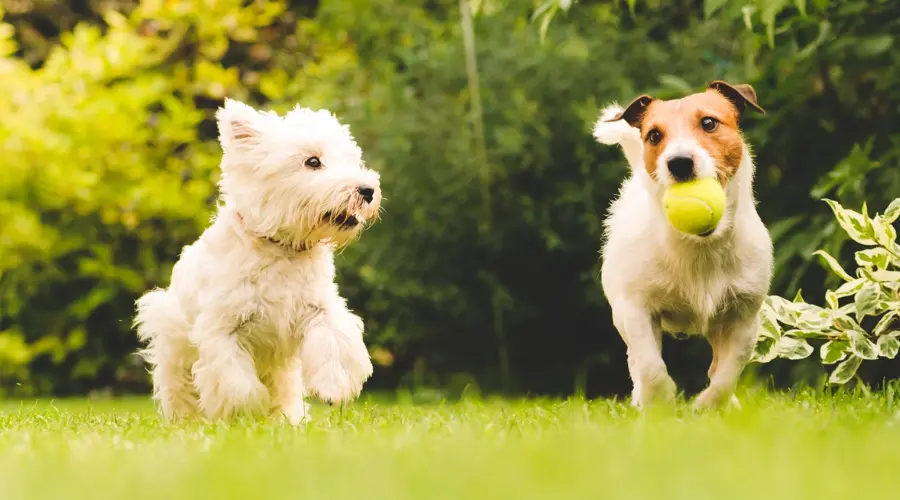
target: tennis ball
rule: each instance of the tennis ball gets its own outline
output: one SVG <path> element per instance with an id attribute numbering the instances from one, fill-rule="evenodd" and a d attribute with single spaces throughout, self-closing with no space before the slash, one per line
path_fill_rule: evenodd
<path id="1" fill-rule="evenodd" d="M 726 200 L 725 192 L 719 182 L 712 178 L 704 178 L 673 184 L 667 189 L 663 196 L 664 209 L 670 224 L 678 230 L 687 233 L 697 235 L 704 235 L 713 231 L 718 224 L 724 212 Z"/>

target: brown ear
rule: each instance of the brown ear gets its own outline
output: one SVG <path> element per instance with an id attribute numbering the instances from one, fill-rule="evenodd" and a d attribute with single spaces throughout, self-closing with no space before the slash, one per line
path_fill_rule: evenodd
<path id="1" fill-rule="evenodd" d="M 621 113 L 606 121 L 611 122 L 623 119 L 632 127 L 640 128 L 644 113 L 649 105 L 654 99 L 653 97 L 646 95 L 641 95 L 631 102 Z"/>
<path id="2" fill-rule="evenodd" d="M 738 116 L 742 115 L 747 105 L 764 114 L 767 112 L 758 104 L 756 92 L 750 84 L 741 84 L 731 85 L 723 81 L 713 81 L 707 87 L 714 90 L 726 97 L 738 110 Z"/>

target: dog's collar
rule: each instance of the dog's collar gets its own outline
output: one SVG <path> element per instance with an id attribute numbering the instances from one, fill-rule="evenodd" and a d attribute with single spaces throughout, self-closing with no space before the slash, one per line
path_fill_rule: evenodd
<path id="1" fill-rule="evenodd" d="M 244 222 L 244 217 L 238 212 L 234 212 L 239 225 L 249 234 L 254 237 L 279 246 L 287 250 L 297 253 L 301 253 L 309 250 L 308 246 L 304 244 L 297 245 L 288 243 L 285 242 L 272 237 L 258 234 L 248 229 Z"/>

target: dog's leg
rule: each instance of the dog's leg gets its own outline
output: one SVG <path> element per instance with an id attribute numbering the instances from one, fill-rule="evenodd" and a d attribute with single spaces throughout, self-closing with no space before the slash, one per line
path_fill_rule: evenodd
<path id="1" fill-rule="evenodd" d="M 198 360 L 193 366 L 194 383 L 199 393 L 200 410 L 210 419 L 230 417 L 238 413 L 261 413 L 268 409 L 268 391 L 259 379 L 252 357 L 240 344 L 235 334 L 241 322 L 232 316 L 228 318 L 222 317 L 213 320 L 213 314 L 201 314 L 191 332 L 191 340 L 198 348 Z"/>
<path id="2" fill-rule="evenodd" d="M 332 403 L 348 401 L 358 397 L 364 383 L 372 373 L 373 367 L 366 347 L 363 342 L 363 322 L 359 317 L 347 310 L 341 301 L 312 320 L 304 335 L 301 345 L 300 354 L 304 374 L 303 378 L 311 394 L 327 402 Z"/>
<path id="3" fill-rule="evenodd" d="M 199 413 L 198 398 L 191 376 L 191 366 L 196 357 L 186 339 L 174 339 L 162 337 L 155 340 L 152 355 L 155 360 L 155 365 L 152 371 L 153 387 L 153 398 L 158 401 L 163 417 L 170 422 L 188 419 Z"/>
<path id="4" fill-rule="evenodd" d="M 291 425 L 298 425 L 306 421 L 309 417 L 309 406 L 304 400 L 305 393 L 302 370 L 302 364 L 299 357 L 295 357 L 287 366 L 275 371 L 272 377 L 272 390 L 274 406 L 282 413 Z"/>
<path id="5" fill-rule="evenodd" d="M 734 392 L 741 374 L 751 356 L 756 342 L 758 323 L 757 316 L 740 322 L 730 329 L 721 329 L 710 332 L 708 336 L 713 352 L 713 359 L 709 371 L 710 382 L 708 387 L 698 395 L 694 403 L 695 409 L 705 409 L 719 406 L 726 402 L 730 402 L 733 406 L 740 407 Z"/>
<path id="6" fill-rule="evenodd" d="M 191 378 L 191 366 L 196 358 L 195 351 L 188 341 L 188 337 L 191 327 L 181 310 L 179 303 L 164 289 L 155 289 L 142 296 L 137 302 L 137 312 L 135 323 L 139 339 L 148 345 L 140 353 L 152 368 L 153 398 L 158 402 L 163 418 L 169 422 L 188 418 L 198 414 L 197 397 Z"/>
<path id="7" fill-rule="evenodd" d="M 644 308 L 627 301 L 618 301 L 613 307 L 613 317 L 615 325 L 628 346 L 628 366 L 634 386 L 632 403 L 644 410 L 656 403 L 668 404 L 674 401 L 676 390 L 675 383 L 668 374 L 661 353 L 662 343 L 660 326 Z"/>

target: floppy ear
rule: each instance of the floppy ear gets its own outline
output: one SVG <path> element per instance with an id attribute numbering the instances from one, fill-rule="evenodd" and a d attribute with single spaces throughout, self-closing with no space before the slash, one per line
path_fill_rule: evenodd
<path id="1" fill-rule="evenodd" d="M 262 115 L 255 109 L 241 102 L 226 98 L 224 106 L 218 109 L 216 113 L 217 124 L 219 131 L 219 140 L 224 151 L 228 152 L 233 151 L 248 150 L 259 144 L 261 130 L 259 126 Z"/>
<path id="2" fill-rule="evenodd" d="M 738 116 L 741 117 L 747 105 L 764 114 L 767 112 L 758 104 L 756 92 L 750 84 L 741 84 L 731 85 L 723 81 L 713 81 L 707 87 L 716 91 L 725 97 L 734 105 L 738 112 Z"/>
<path id="3" fill-rule="evenodd" d="M 646 95 L 641 95 L 634 100 L 619 114 L 607 120 L 609 122 L 624 119 L 631 127 L 640 128 L 642 120 L 648 106 L 656 98 Z"/>

